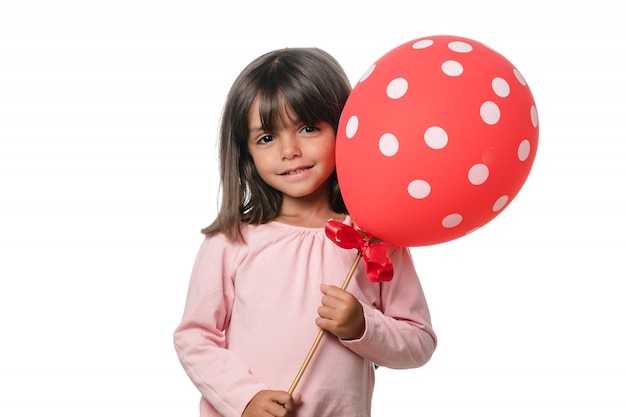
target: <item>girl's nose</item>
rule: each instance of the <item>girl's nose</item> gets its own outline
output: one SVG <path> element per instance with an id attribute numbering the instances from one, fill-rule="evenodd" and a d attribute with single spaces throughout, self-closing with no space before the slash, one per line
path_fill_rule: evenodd
<path id="1" fill-rule="evenodd" d="M 294 157 L 301 156 L 301 151 L 297 139 L 293 137 L 286 136 L 282 142 L 281 155 L 282 159 L 287 160 L 293 159 Z"/>

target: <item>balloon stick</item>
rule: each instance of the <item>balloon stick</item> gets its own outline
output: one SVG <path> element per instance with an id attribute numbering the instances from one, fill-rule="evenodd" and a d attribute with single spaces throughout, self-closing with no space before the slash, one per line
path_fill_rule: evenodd
<path id="1" fill-rule="evenodd" d="M 291 386 L 288 391 L 291 394 L 293 394 L 304 373 L 308 366 L 320 343 L 324 335 L 325 331 L 321 328 L 311 348 L 304 361 Z M 363 255 L 360 251 L 359 251 L 353 263 L 351 268 L 348 273 L 341 288 L 345 291 L 350 281 L 355 272 L 359 262 Z"/>

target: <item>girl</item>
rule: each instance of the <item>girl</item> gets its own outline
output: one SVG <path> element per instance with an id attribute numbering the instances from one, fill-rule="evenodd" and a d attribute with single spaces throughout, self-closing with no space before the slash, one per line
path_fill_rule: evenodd
<path id="1" fill-rule="evenodd" d="M 361 262 L 346 292 L 334 284 L 342 284 L 355 258 L 356 252 L 340 248 L 325 236 L 324 225 L 330 219 L 352 224 L 340 194 L 335 169 L 335 135 L 340 115 L 352 87 L 337 61 L 319 48 L 290 48 L 269 52 L 250 63 L 236 79 L 228 95 L 222 117 L 219 146 L 221 191 L 221 205 L 216 219 L 207 229 L 193 269 L 183 319 L 174 334 L 175 348 L 184 369 L 201 393 L 200 416 L 238 416 L 369 417 L 374 383 L 374 364 L 395 368 L 419 367 L 429 360 L 437 342 L 431 326 L 428 308 L 408 250 L 392 246 L 388 251 L 396 274 L 391 282 L 371 283 Z M 329 333 L 317 350 L 294 395 L 285 390 L 296 375 L 320 328 Z"/>

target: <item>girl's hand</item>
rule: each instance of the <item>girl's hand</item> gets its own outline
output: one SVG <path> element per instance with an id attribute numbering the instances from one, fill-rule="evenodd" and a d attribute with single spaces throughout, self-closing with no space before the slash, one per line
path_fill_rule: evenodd
<path id="1" fill-rule="evenodd" d="M 338 287 L 322 284 L 320 288 L 323 294 L 322 303 L 318 310 L 319 317 L 316 319 L 316 323 L 320 328 L 333 334 L 341 339 L 348 340 L 352 340 L 361 338 L 365 330 L 365 320 L 362 305 L 352 294 Z"/>
<path id="2" fill-rule="evenodd" d="M 296 394 L 292 395 L 284 391 L 263 390 L 257 393 L 248 404 L 243 412 L 242 417 L 266 417 L 268 416 L 283 417 L 287 416 L 295 407 L 300 400 L 300 395 Z"/>

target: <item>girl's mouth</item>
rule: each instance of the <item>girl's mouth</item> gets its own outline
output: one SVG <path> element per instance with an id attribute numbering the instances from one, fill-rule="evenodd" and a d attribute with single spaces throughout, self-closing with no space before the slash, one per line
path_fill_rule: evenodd
<path id="1" fill-rule="evenodd" d="M 281 174 L 281 175 L 286 176 L 294 175 L 298 175 L 303 173 L 310 169 L 310 167 L 302 167 L 286 171 Z"/>

